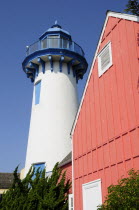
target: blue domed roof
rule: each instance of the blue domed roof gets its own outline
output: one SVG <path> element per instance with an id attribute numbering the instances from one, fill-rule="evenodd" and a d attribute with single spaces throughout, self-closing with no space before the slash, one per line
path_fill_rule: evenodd
<path id="1" fill-rule="evenodd" d="M 47 31 L 43 33 L 39 39 L 41 40 L 45 38 L 49 35 L 60 35 L 70 40 L 71 40 L 71 35 L 69 34 L 70 33 L 62 29 L 62 28 L 58 23 L 57 25 L 57 21 L 53 26 L 52 24 L 52 27 L 47 30 Z"/>

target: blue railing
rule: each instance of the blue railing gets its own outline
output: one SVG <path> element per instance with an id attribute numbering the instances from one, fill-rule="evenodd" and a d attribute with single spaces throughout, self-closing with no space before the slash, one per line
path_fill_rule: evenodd
<path id="1" fill-rule="evenodd" d="M 81 55 L 82 56 L 84 56 L 84 52 L 81 47 L 77 44 L 75 42 L 60 38 L 46 38 L 46 39 L 39 41 L 36 42 L 29 46 L 27 46 L 27 50 L 26 52 L 27 56 L 31 54 L 36 51 L 50 48 L 54 48 L 67 49 L 71 51 L 75 52 Z"/>

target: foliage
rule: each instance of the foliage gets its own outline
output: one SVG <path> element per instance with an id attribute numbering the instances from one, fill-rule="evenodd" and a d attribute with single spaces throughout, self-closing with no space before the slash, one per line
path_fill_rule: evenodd
<path id="1" fill-rule="evenodd" d="M 18 171 L 18 167 L 15 169 L 14 174 L 14 180 L 12 186 L 3 196 L 2 200 L 0 204 L 0 209 L 3 210 L 67 210 L 68 208 L 68 192 L 71 186 L 70 180 L 66 181 L 65 175 L 65 171 L 63 174 L 62 171 L 58 166 L 58 162 L 54 168 L 52 172 L 52 174 L 49 178 L 45 176 L 45 170 L 41 171 L 39 169 L 35 172 L 36 171 L 31 168 L 30 170 L 26 176 L 23 180 L 20 179 L 17 172 Z"/>
<path id="2" fill-rule="evenodd" d="M 135 15 L 139 16 L 139 1 L 137 0 L 129 0 L 127 6 L 126 4 L 126 9 L 124 11 L 129 13 Z"/>
<path id="3" fill-rule="evenodd" d="M 102 206 L 97 209 L 101 210 L 135 210 L 139 209 L 139 171 L 134 171 L 133 169 L 131 170 L 130 170 L 128 174 L 129 176 L 126 178 L 121 179 L 118 183 L 118 185 L 112 185 L 108 187 L 108 195 L 106 199 L 106 200 Z"/>

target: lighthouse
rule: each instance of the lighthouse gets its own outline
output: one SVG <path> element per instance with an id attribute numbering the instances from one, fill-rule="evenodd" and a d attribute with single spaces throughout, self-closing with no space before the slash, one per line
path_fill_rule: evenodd
<path id="1" fill-rule="evenodd" d="M 63 30 L 61 26 L 55 22 L 55 24 L 40 36 L 40 38 L 34 44 L 27 46 L 26 53 L 26 57 L 23 62 L 22 65 L 24 71 L 33 84 L 33 94 L 31 115 L 29 132 L 25 168 L 25 175 L 31 166 L 45 168 L 48 175 L 52 170 L 56 162 L 60 162 L 71 150 L 70 132 L 78 107 L 77 84 L 79 79 L 82 79 L 87 69 L 88 64 L 84 56 L 84 52 L 80 46 L 73 41 L 71 35 L 67 31 Z"/>

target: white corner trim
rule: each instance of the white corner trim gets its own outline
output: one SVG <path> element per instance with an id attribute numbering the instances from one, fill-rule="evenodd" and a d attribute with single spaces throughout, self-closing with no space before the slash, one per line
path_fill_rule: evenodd
<path id="1" fill-rule="evenodd" d="M 76 125 L 79 115 L 81 108 L 83 103 L 84 97 L 85 96 L 89 81 L 90 81 L 91 76 L 94 65 L 96 59 L 99 46 L 104 32 L 109 17 L 116 17 L 122 19 L 131 20 L 137 22 L 139 22 L 139 17 L 137 16 L 126 14 L 118 13 L 109 11 L 107 14 L 102 30 L 96 50 L 92 63 L 88 77 L 84 90 L 81 100 L 76 116 L 71 130 L 71 135 L 72 137 L 76 126 Z"/>
<path id="2" fill-rule="evenodd" d="M 74 208 L 74 153 L 73 140 L 72 136 L 70 136 L 72 147 L 72 188 L 73 202 L 73 210 Z"/>

